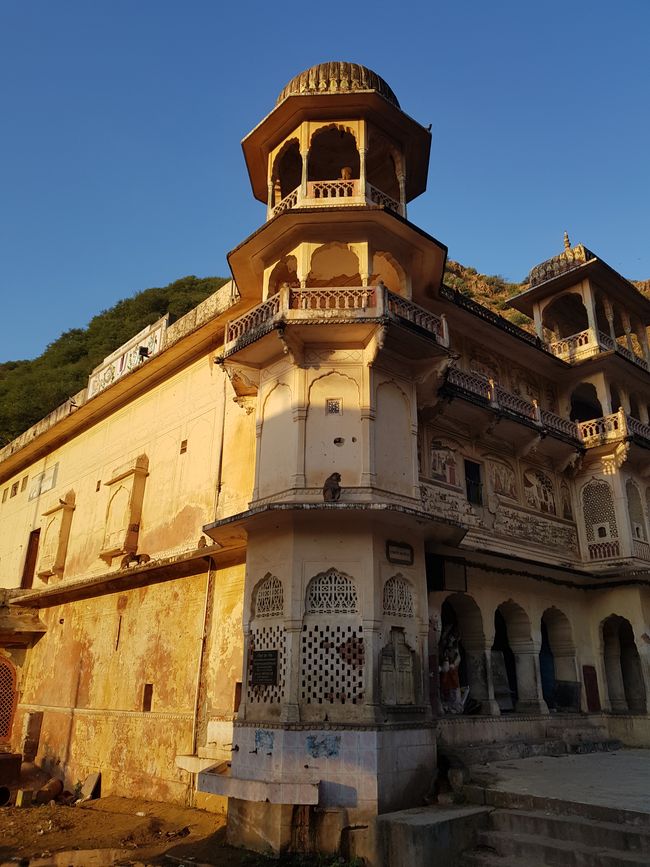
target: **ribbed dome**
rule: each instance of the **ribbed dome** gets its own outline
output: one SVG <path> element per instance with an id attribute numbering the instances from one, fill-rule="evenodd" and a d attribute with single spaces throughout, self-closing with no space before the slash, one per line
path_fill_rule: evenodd
<path id="1" fill-rule="evenodd" d="M 399 109 L 399 103 L 393 91 L 381 77 L 371 70 L 361 65 L 347 62 L 337 61 L 319 64 L 314 66 L 294 77 L 284 88 L 279 95 L 277 103 L 281 103 L 287 96 L 302 94 L 327 94 L 352 92 L 375 91 L 380 94 L 388 101 Z"/>

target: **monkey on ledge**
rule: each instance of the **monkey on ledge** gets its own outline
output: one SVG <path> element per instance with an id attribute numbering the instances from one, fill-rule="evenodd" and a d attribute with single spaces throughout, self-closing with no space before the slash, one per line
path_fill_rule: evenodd
<path id="1" fill-rule="evenodd" d="M 340 483 L 341 479 L 341 475 L 335 472 L 328 477 L 325 482 L 323 488 L 323 499 L 327 502 L 334 502 L 339 500 L 341 492 L 341 488 Z"/>

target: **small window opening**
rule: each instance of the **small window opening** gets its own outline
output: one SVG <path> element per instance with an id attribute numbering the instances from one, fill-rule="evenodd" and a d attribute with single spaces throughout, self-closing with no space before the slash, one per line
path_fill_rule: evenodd
<path id="1" fill-rule="evenodd" d="M 17 495 L 19 487 L 19 482 L 15 482 L 11 487 L 11 492 L 10 497 L 14 497 Z"/>
<path id="2" fill-rule="evenodd" d="M 339 415 L 342 414 L 342 400 L 339 398 L 330 398 L 326 400 L 326 414 L 335 414 Z"/>
<path id="3" fill-rule="evenodd" d="M 242 682 L 237 681 L 235 684 L 234 697 L 233 710 L 235 714 L 238 712 L 240 706 L 242 691 Z"/>
<path id="4" fill-rule="evenodd" d="M 601 539 L 605 539 L 609 538 L 609 524 L 601 524 L 594 527 L 597 538 Z"/>
<path id="5" fill-rule="evenodd" d="M 180 448 L 180 454 L 183 454 L 187 452 L 187 446 L 188 442 L 186 439 L 181 441 Z"/>
<path id="6" fill-rule="evenodd" d="M 482 492 L 481 469 L 481 465 L 471 460 L 465 459 L 464 461 L 467 498 L 470 503 L 477 505 L 482 505 Z"/>
<path id="7" fill-rule="evenodd" d="M 101 480 L 98 480 L 96 483 L 96 492 L 99 492 L 101 487 Z"/>
<path id="8" fill-rule="evenodd" d="M 3 491 L 2 500 L 3 504 L 7 499 L 8 497 L 8 493 L 9 489 L 8 488 Z"/>
<path id="9" fill-rule="evenodd" d="M 28 476 L 24 476 L 22 480 L 20 489 L 22 493 L 23 492 L 24 492 L 27 486 L 28 482 Z"/>
<path id="10" fill-rule="evenodd" d="M 153 688 L 153 683 L 145 683 L 143 691 L 142 708 L 143 712 L 149 712 L 152 710 Z"/>

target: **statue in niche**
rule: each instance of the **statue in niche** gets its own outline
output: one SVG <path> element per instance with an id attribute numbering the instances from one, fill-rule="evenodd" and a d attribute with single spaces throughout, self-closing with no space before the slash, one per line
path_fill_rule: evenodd
<path id="1" fill-rule="evenodd" d="M 416 674 L 415 653 L 406 642 L 406 637 L 402 628 L 391 628 L 389 643 L 381 651 L 380 669 L 381 687 L 381 703 L 388 706 L 395 705 L 403 706 L 416 704 Z"/>
<path id="2" fill-rule="evenodd" d="M 323 498 L 325 502 L 335 502 L 340 499 L 341 489 L 340 483 L 341 481 L 341 475 L 335 472 L 328 477 L 325 482 L 323 488 Z"/>
<path id="3" fill-rule="evenodd" d="M 455 626 L 451 624 L 444 628 L 440 641 L 439 652 L 440 696 L 444 713 L 451 714 L 462 714 L 464 709 L 463 696 L 461 689 L 459 670 L 461 659 L 459 647 L 459 636 Z"/>

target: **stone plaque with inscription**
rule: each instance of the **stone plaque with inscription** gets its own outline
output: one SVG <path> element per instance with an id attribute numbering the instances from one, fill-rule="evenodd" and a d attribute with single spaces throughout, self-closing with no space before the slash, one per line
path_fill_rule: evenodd
<path id="1" fill-rule="evenodd" d="M 257 650 L 252 652 L 252 659 L 251 686 L 262 685 L 277 685 L 278 665 L 278 649 L 274 650 Z"/>

